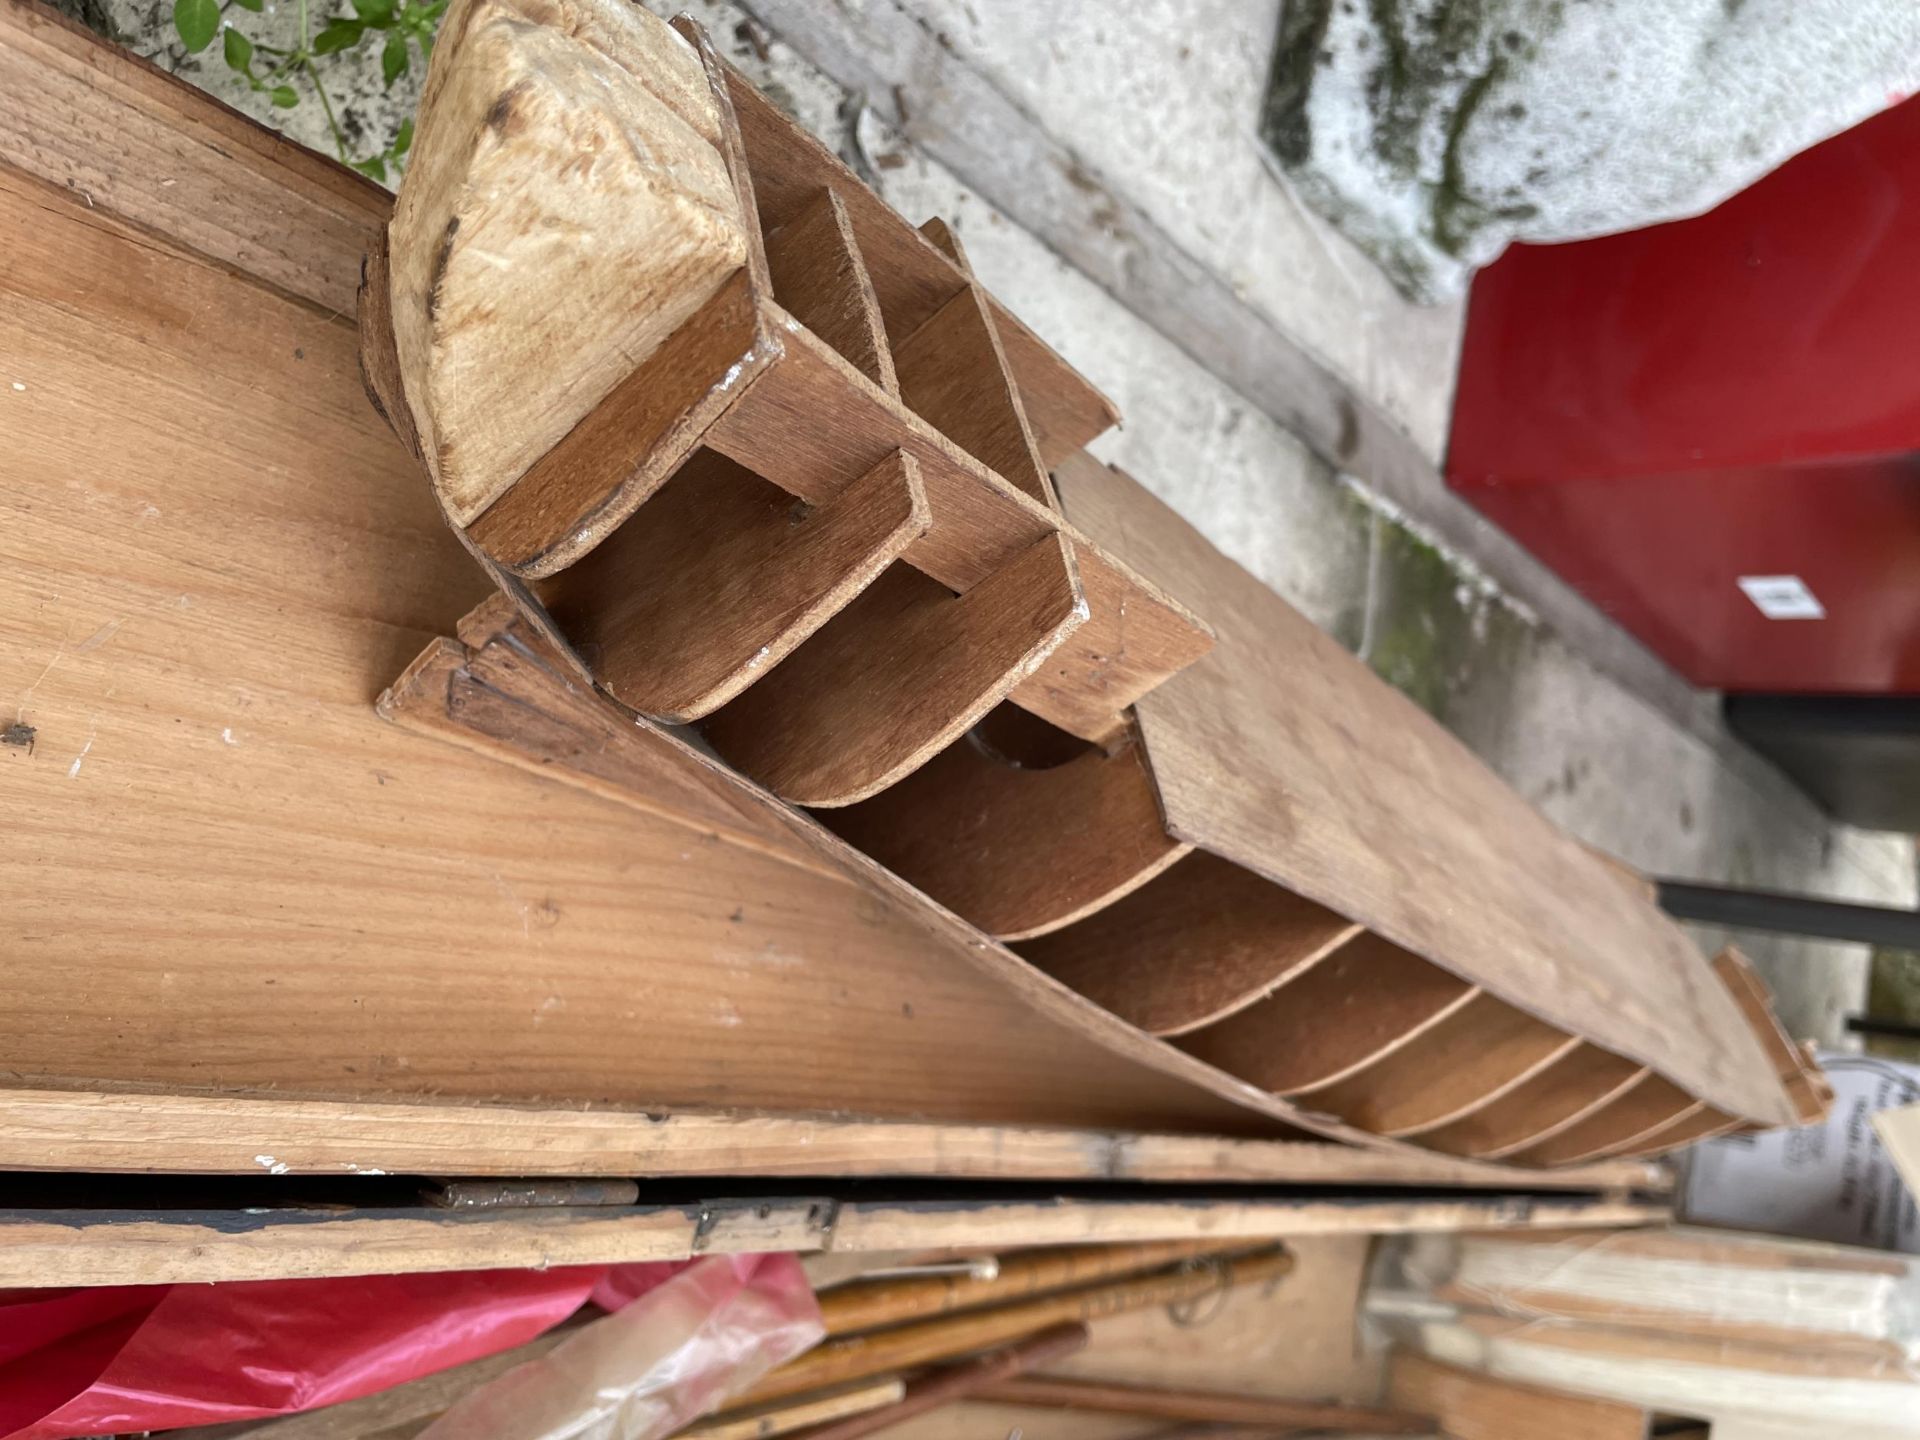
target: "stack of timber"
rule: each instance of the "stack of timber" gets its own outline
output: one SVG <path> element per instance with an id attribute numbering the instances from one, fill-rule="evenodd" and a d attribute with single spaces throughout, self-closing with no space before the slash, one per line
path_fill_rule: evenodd
<path id="1" fill-rule="evenodd" d="M 1738 970 L 1717 974 L 1648 899 L 1526 805 L 1457 742 L 1142 489 L 1082 448 L 1117 418 L 1110 403 L 986 294 L 944 223 L 912 227 L 713 53 L 698 28 L 610 0 L 459 0 L 432 62 L 412 164 L 387 233 L 370 247 L 360 311 L 364 365 L 376 402 L 424 467 L 443 512 L 504 596 L 421 657 L 383 704 L 389 717 L 644 798 L 670 768 L 726 792 L 762 826 L 924 909 L 1012 987 L 1148 1064 L 1262 1115 L 1325 1136 L 1537 1168 L 1657 1154 L 1714 1134 L 1806 1119 L 1818 1089 Z"/>

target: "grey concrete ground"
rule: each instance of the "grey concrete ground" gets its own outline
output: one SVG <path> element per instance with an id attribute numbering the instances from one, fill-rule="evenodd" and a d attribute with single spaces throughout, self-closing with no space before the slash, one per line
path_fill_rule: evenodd
<path id="1" fill-rule="evenodd" d="M 1346 480 L 1209 370 L 881 121 L 737 5 L 715 0 L 647 0 L 664 13 L 687 7 L 761 87 L 869 173 L 885 198 L 915 221 L 937 212 L 954 220 L 984 281 L 1120 404 L 1127 424 L 1096 447 L 1162 495 L 1215 541 L 1452 728 L 1512 784 L 1577 836 L 1653 873 L 1897 904 L 1915 903 L 1913 841 L 1833 826 L 1799 792 L 1720 733 L 1704 700 L 1622 680 L 1623 668 L 1573 650 L 1536 606 L 1505 597 L 1467 555 L 1448 550 L 1358 482 Z M 1420 310 L 1399 299 L 1358 253 L 1297 206 L 1266 170 L 1253 139 L 1255 109 L 1276 10 L 1267 0 L 1070 0 L 1038 7 L 1007 0 L 816 0 L 855 14 L 888 3 L 924 19 L 948 54 L 973 67 L 1179 241 L 1194 265 L 1207 267 L 1436 457 L 1443 444 L 1460 320 L 1458 309 Z M 1742 936 L 1741 940 L 1774 985 L 1793 1030 L 1837 1042 L 1841 1017 L 1865 1003 L 1865 948 Z M 376 149 L 411 103 L 410 79 L 383 93 L 376 70 L 343 87 L 347 112 Z M 153 0 L 102 0 L 127 32 L 158 44 Z M 192 68 L 226 100 L 266 111 L 213 60 Z M 292 120 L 297 138 L 330 149 L 312 104 L 262 117 Z M 279 8 L 241 23 L 298 24 Z M 893 102 L 914 106 L 910 84 Z"/>

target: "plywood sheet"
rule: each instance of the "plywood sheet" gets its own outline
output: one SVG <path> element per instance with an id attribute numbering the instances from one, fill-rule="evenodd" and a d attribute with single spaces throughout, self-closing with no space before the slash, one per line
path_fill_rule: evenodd
<path id="1" fill-rule="evenodd" d="M 1192 606 L 1218 632 L 1215 650 L 1138 702 L 1137 715 L 1171 831 L 1351 918 L 1544 1020 L 1653 1067 L 1727 1112 L 1773 1124 L 1791 1120 L 1790 1106 L 1758 1041 L 1705 961 L 1674 923 L 1619 883 L 1589 852 L 1531 808 L 1463 745 L 1144 489 L 1112 470 L 1078 467 L 1055 475 L 1066 515 L 1093 539 Z"/>

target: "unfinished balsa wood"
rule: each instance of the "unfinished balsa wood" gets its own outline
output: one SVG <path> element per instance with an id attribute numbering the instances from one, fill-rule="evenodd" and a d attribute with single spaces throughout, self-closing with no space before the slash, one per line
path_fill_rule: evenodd
<path id="1" fill-rule="evenodd" d="M 1364 924 L 1372 931 L 1561 1030 L 1649 1066 L 1726 1113 L 1769 1124 L 1788 1120 L 1793 1112 L 1751 1028 L 1681 929 L 1524 801 L 1460 742 L 1146 491 L 1092 469 L 1054 476 L 1066 515 L 1100 544 L 1203 612 L 1218 635 L 1213 651 L 1136 702 L 1136 713 L 1171 832 Z"/>
<path id="2" fill-rule="evenodd" d="M 1354 937 L 1259 1001 L 1179 1040 L 1183 1049 L 1275 1094 L 1309 1097 L 1303 1102 L 1317 1111 L 1314 1092 L 1332 1086 L 1405 1045 L 1471 1001 L 1477 991 L 1455 977 L 1373 934 Z"/>
<path id="3" fill-rule="evenodd" d="M 916 769 L 978 722 L 1086 616 L 1069 542 L 1055 535 L 1042 540 L 990 578 L 958 598 L 911 567 L 898 563 L 846 605 L 785 662 L 708 720 L 704 734 L 725 759 L 787 801 L 806 806 L 841 806 L 865 799 Z"/>
<path id="4" fill-rule="evenodd" d="M 746 265 L 748 245 L 743 214 L 721 146 L 722 118 L 697 54 L 663 22 L 642 9 L 602 0 L 459 0 L 447 15 L 423 97 L 405 190 L 393 218 L 394 331 L 412 413 L 438 492 L 455 522 L 467 526 L 582 420 Z M 630 133 L 649 137 L 646 149 L 626 143 Z M 592 166 L 573 163 L 583 151 L 598 157 Z"/>
<path id="5" fill-rule="evenodd" d="M 1641 1407 L 1513 1382 L 1444 1364 L 1412 1351 L 1396 1350 L 1388 1365 L 1388 1399 L 1404 1409 L 1433 1416 L 1452 1440 L 1647 1440 L 1652 1417 Z"/>
<path id="6" fill-rule="evenodd" d="M 899 396 L 900 386 L 870 275 L 859 252 L 843 200 L 833 188 L 823 188 L 786 223 L 766 233 L 765 246 L 774 298 L 793 316 L 889 394 Z"/>
<path id="7" fill-rule="evenodd" d="M 1452 1154 L 1495 1158 L 1547 1140 L 1584 1119 L 1649 1072 L 1644 1067 L 1584 1043 L 1463 1118 L 1422 1134 L 1421 1145 Z"/>
<path id="8" fill-rule="evenodd" d="M 1021 953 L 1041 969 L 1116 1014 L 1156 1036 L 1185 1035 L 1240 1012 L 1322 960 L 1359 933 L 1358 926 L 1243 869 L 1203 852 L 1194 852 L 1120 900 L 1065 929 L 1021 946 Z M 1100 831 L 1090 828 L 1084 844 L 1102 843 Z"/>
<path id="9" fill-rule="evenodd" d="M 1583 1043 L 1479 991 L 1464 1004 L 1402 1046 L 1338 1085 L 1313 1092 L 1312 1105 L 1339 1115 L 1362 1128 L 1397 1137 L 1414 1136 L 1459 1119 L 1506 1093 Z"/>
<path id="10" fill-rule="evenodd" d="M 1536 1141 L 1501 1158 L 1530 1167 L 1580 1163 L 1621 1152 L 1677 1120 L 1697 1113 L 1706 1107 L 1658 1074 L 1648 1072 L 1616 1092 L 1607 1102 L 1545 1140 Z"/>
<path id="11" fill-rule="evenodd" d="M 635 710 L 676 724 L 696 720 L 715 710 L 767 673 L 878 577 L 929 524 L 916 465 L 905 454 L 890 457 L 827 504 L 809 508 L 715 452 L 700 450 L 611 537 L 544 587 L 540 595 L 560 629 L 610 694 Z"/>
<path id="12" fill-rule="evenodd" d="M 1128 746 L 1112 756 L 1088 748 L 1061 764 L 1032 769 L 996 752 L 990 738 L 977 730 L 960 738 L 911 775 L 864 802 L 833 814 L 827 822 L 839 835 L 945 906 L 999 939 L 1016 940 L 1048 933 L 1106 907 L 1174 864 L 1189 848 L 1167 837 L 1138 748 Z"/>

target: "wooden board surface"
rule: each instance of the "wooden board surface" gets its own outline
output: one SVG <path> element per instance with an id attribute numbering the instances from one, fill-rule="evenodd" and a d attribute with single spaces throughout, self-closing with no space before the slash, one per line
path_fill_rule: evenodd
<path id="1" fill-rule="evenodd" d="M 1199 1237 L 1246 1238 L 1250 1245 L 1294 1235 L 1367 1234 L 1473 1229 L 1612 1227 L 1661 1223 L 1670 1212 L 1655 1202 L 1567 1197 L 1461 1197 L 1443 1200 L 1187 1197 L 1178 1200 L 976 1199 L 948 1195 L 937 1201 L 844 1198 L 834 1194 L 738 1198 L 722 1194 L 683 1203 L 462 1212 L 427 1209 L 261 1208 L 197 1210 L 0 1210 L 0 1287 L 177 1283 L 669 1260 L 693 1255 L 943 1248 L 960 1243 L 986 1249 Z"/>
<path id="2" fill-rule="evenodd" d="M 1728 1112 L 1770 1123 L 1789 1121 L 1793 1112 L 1756 1037 L 1706 963 L 1678 927 L 1619 883 L 1591 854 L 1532 809 L 1459 742 L 1146 491 L 1110 474 L 1078 470 L 1055 476 L 1066 514 L 1096 541 L 1192 605 L 1217 631 L 1214 651 L 1137 702 L 1137 714 L 1171 830 L 1179 837 L 1258 872 L 1369 927 L 1544 1020 L 1653 1067 Z"/>
<path id="3" fill-rule="evenodd" d="M 376 719 L 371 702 L 408 661 L 488 590 L 435 511 L 425 484 L 360 392 L 353 324 L 131 230 L 70 192 L 0 170 L 0 223 L 8 243 L 0 347 L 12 459 L 0 497 L 0 705 L 36 733 L 33 747 L 0 750 L 0 781 L 10 822 L 35 837 L 33 860 L 0 874 L 0 946 L 13 960 L 0 1030 L 15 1078 L 339 1093 L 838 1109 L 963 1119 L 1075 1121 L 1169 1128 L 1246 1128 L 1231 1104 L 1083 1042 L 910 918 L 796 848 L 783 858 L 696 815 L 669 821 L 405 733 Z M 190 116 L 211 103 L 162 85 Z"/>
<path id="4" fill-rule="evenodd" d="M 374 1173 L 479 1176 L 928 1176 L 1003 1181 L 1044 1179 L 1498 1189 L 1516 1182 L 1512 1174 L 1429 1154 L 1380 1152 L 1323 1143 L 1090 1130 L 872 1120 L 790 1114 L 508 1105 L 450 1101 L 253 1098 L 221 1095 L 13 1089 L 0 1094 L 0 1169 L 203 1174 L 353 1175 Z M 1638 1162 L 1608 1162 L 1523 1177 L 1528 1187 L 1668 1194 L 1672 1177 L 1665 1168 Z"/>

